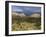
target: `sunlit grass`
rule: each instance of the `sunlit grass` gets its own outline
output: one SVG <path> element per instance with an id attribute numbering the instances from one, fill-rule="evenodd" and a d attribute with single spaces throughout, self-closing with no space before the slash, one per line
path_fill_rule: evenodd
<path id="1" fill-rule="evenodd" d="M 40 23 L 41 18 L 36 18 L 26 17 L 14 16 L 16 17 L 12 18 L 12 31 L 21 31 L 32 30 L 37 30 L 41 29 L 41 21 Z"/>

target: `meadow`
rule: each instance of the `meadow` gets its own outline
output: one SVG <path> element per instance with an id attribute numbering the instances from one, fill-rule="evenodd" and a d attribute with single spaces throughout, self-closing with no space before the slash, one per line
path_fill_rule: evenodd
<path id="1" fill-rule="evenodd" d="M 12 15 L 12 31 L 21 31 L 34 30 L 40 30 L 41 28 L 41 17 L 37 18 L 32 17 L 28 16 L 21 16 L 23 17 L 20 16 Z"/>

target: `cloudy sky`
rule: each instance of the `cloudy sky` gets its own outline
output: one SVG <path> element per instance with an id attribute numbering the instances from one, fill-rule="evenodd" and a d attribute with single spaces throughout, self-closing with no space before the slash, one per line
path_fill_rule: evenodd
<path id="1" fill-rule="evenodd" d="M 41 7 L 37 7 L 27 6 L 18 6 L 12 5 L 12 11 L 21 12 L 25 13 L 27 15 L 31 15 L 31 13 L 36 13 L 34 12 L 40 13 L 41 11 Z"/>

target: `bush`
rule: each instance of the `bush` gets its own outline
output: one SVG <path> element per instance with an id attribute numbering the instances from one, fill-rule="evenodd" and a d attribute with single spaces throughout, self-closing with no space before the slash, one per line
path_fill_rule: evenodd
<path id="1" fill-rule="evenodd" d="M 39 29 L 41 29 L 41 23 L 39 22 L 35 24 L 35 27 Z"/>

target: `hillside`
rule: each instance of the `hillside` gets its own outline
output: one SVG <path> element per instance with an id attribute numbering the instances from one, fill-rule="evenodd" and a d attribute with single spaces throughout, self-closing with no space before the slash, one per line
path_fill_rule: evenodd
<path id="1" fill-rule="evenodd" d="M 12 31 L 17 31 L 30 30 L 37 30 L 41 29 L 41 17 L 36 18 L 36 17 L 25 16 L 21 16 L 23 17 L 13 14 L 12 15 Z"/>

